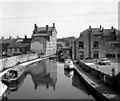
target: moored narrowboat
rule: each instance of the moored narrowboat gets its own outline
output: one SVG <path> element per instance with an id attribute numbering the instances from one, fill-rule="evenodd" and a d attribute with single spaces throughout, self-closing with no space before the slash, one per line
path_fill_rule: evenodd
<path id="1" fill-rule="evenodd" d="M 21 65 L 19 65 L 7 71 L 7 73 L 5 73 L 2 77 L 2 83 L 6 84 L 8 87 L 11 83 L 12 85 L 15 84 L 19 82 L 21 77 L 24 76 L 25 67 Z"/>

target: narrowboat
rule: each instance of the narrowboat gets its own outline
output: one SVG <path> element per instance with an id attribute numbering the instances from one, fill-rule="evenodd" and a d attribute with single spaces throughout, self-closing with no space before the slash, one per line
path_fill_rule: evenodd
<path id="1" fill-rule="evenodd" d="M 5 73 L 2 77 L 2 83 L 3 83 L 8 86 L 12 85 L 16 85 L 17 82 L 18 84 L 20 80 L 23 76 L 24 77 L 25 72 L 24 74 L 25 68 L 25 66 L 19 65 L 17 66 L 13 68 L 12 68 Z"/>

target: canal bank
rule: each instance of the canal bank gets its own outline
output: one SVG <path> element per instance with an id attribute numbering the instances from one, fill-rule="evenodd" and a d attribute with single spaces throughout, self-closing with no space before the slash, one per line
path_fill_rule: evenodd
<path id="1" fill-rule="evenodd" d="M 22 63 L 33 60 L 39 58 L 37 54 L 38 53 L 29 53 L 31 54 L 26 54 L 15 56 L 10 57 L 2 59 L 0 59 L 0 72 L 4 71 L 4 70 L 12 67 L 18 64 Z"/>
<path id="2" fill-rule="evenodd" d="M 120 97 L 120 94 L 114 91 L 108 87 L 102 82 L 100 81 L 102 80 L 97 79 L 96 76 L 91 75 L 89 72 L 84 71 L 82 67 L 81 66 L 81 65 L 76 64 L 75 69 L 75 70 L 79 76 L 80 78 L 83 82 L 93 95 L 94 98 L 95 96 L 96 100 L 101 101 L 107 101 L 114 100 L 114 99 L 118 101 L 119 101 Z"/>
<path id="3" fill-rule="evenodd" d="M 71 74 L 71 71 L 65 71 L 64 68 L 64 63 L 60 63 L 55 60 L 46 59 L 41 61 L 40 61 L 33 64 L 27 67 L 26 73 L 27 73 L 25 77 L 23 77 L 20 84 L 14 85 L 14 89 L 13 86 L 7 88 L 9 89 L 4 93 L 4 98 L 5 96 L 8 100 L 9 101 L 9 99 L 75 99 L 88 100 L 86 101 L 92 100 L 94 101 L 94 98 L 86 91 L 85 87 L 78 78 L 77 76 L 76 78 L 76 74 Z"/>
<path id="4" fill-rule="evenodd" d="M 25 69 L 27 67 L 39 61 L 45 60 L 44 59 L 48 59 L 49 57 L 37 58 L 37 59 L 30 60 L 22 63 L 24 63 L 18 64 L 0 73 L 0 82 L 2 85 L 1 80 L 2 78 L 1 78 L 5 73 L 7 73 L 7 71 L 8 71 L 16 67 L 16 66 L 21 65 L 21 66 L 24 66 Z M 2 90 L 2 91 L 0 91 L 0 94 L 1 94 L 0 97 L 2 96 L 2 94 L 7 90 L 8 87 L 5 88 L 5 89 Z M 0 85 L 0 87 L 3 87 Z M 4 92 L 3 91 L 4 90 Z M 2 89 L 2 88 L 1 89 Z"/>
<path id="5" fill-rule="evenodd" d="M 47 56 L 48 57 L 37 58 L 23 62 L 20 63 L 19 61 L 19 64 L 17 64 L 13 66 L 10 68 L 10 67 L 2 72 L 0 74 L 0 79 L 2 76 L 3 75 L 9 70 L 16 67 L 17 65 L 28 66 L 36 62 L 46 59 L 50 58 Z"/>
<path id="6" fill-rule="evenodd" d="M 78 64 L 82 69 L 83 70 L 92 75 L 98 79 L 106 85 L 111 89 L 112 89 L 120 93 L 120 73 L 116 74 L 117 73 L 115 69 L 113 72 L 113 67 L 116 66 L 112 63 L 111 65 L 96 65 L 94 64 L 96 63 L 79 61 L 77 62 Z M 118 68 L 119 67 L 119 63 L 118 62 L 116 67 Z"/>

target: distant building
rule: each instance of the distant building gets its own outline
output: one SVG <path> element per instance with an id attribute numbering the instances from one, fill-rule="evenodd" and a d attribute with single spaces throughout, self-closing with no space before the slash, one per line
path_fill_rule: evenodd
<path id="1" fill-rule="evenodd" d="M 57 46 L 58 50 L 59 48 L 63 48 L 67 47 L 66 43 L 62 40 L 58 39 L 60 40 L 57 40 Z"/>
<path id="2" fill-rule="evenodd" d="M 120 56 L 119 52 L 120 50 L 120 42 L 118 42 L 118 39 L 119 31 L 112 27 L 110 28 L 112 29 L 103 29 L 100 25 L 100 28 L 91 28 L 91 26 L 89 26 L 89 28 L 80 33 L 80 37 L 74 41 L 73 45 L 72 46 L 72 53 L 73 53 L 72 55 L 73 59 L 78 59 L 95 58 L 119 58 Z"/>
<path id="3" fill-rule="evenodd" d="M 7 55 L 7 51 L 8 45 L 15 42 L 15 39 L 1 39 L 0 42 L 0 55 Z"/>
<path id="4" fill-rule="evenodd" d="M 25 54 L 30 51 L 30 44 L 28 43 L 22 43 L 14 42 L 16 43 L 9 44 L 8 47 L 7 51 L 7 55 L 10 56 L 18 55 Z"/>
<path id="5" fill-rule="evenodd" d="M 33 38 L 27 38 L 27 36 L 26 34 L 22 42 L 23 43 L 31 43 L 32 39 Z"/>
<path id="6" fill-rule="evenodd" d="M 46 55 L 51 55 L 56 53 L 57 43 L 57 32 L 55 27 L 55 23 L 54 22 L 52 27 L 49 27 L 47 24 L 46 27 L 39 27 L 35 24 L 32 36 L 32 40 L 36 39 L 37 38 L 41 38 L 41 37 L 45 39 L 46 39 Z"/>

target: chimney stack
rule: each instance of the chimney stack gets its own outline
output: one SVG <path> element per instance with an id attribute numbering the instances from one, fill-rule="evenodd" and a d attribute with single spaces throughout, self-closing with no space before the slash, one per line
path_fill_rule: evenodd
<path id="1" fill-rule="evenodd" d="M 53 28 L 55 28 L 55 23 L 53 23 Z"/>
<path id="2" fill-rule="evenodd" d="M 91 29 L 91 26 L 89 26 L 89 29 Z"/>
<path id="3" fill-rule="evenodd" d="M 100 24 L 100 29 L 101 31 L 102 27 Z"/>
<path id="4" fill-rule="evenodd" d="M 34 28 L 37 29 L 37 24 L 34 24 Z"/>
<path id="5" fill-rule="evenodd" d="M 46 33 L 48 33 L 48 27 L 50 26 L 46 25 Z"/>
<path id="6" fill-rule="evenodd" d="M 89 28 L 90 33 L 92 30 L 90 25 Z"/>
<path id="7" fill-rule="evenodd" d="M 27 39 L 27 35 L 25 35 L 25 39 Z"/>
<path id="8" fill-rule="evenodd" d="M 112 29 L 114 29 L 113 25 L 111 28 Z"/>

